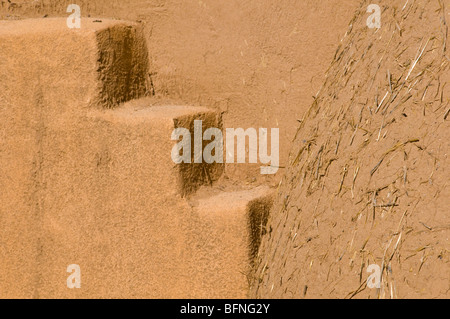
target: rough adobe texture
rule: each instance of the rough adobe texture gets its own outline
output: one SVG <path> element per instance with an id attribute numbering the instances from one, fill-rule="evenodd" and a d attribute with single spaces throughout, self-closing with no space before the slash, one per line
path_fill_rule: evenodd
<path id="1" fill-rule="evenodd" d="M 258 227 L 255 221 L 259 219 L 263 219 L 265 214 L 271 207 L 273 190 L 266 186 L 261 186 L 256 188 L 233 191 L 223 191 L 204 198 L 200 195 L 198 199 L 192 198 L 190 202 L 192 209 L 190 221 L 194 225 L 188 228 L 187 246 L 192 255 L 185 254 L 186 266 L 186 276 L 189 280 L 186 289 L 193 293 L 185 293 L 185 296 L 197 298 L 249 298 L 249 284 L 251 279 L 253 255 L 254 248 L 259 244 L 258 238 L 250 230 Z"/>
<path id="2" fill-rule="evenodd" d="M 172 247 L 175 255 L 184 257 L 176 241 L 170 240 L 171 234 L 185 234 L 176 226 L 185 225 L 183 217 L 193 216 L 182 201 L 151 201 L 155 198 L 174 195 L 165 188 L 147 184 L 136 172 L 126 171 L 127 163 L 121 155 L 133 153 L 133 145 L 124 149 L 119 143 L 129 143 L 135 127 L 129 130 L 123 125 L 116 141 L 105 136 L 109 129 L 104 122 L 102 134 L 95 125 L 85 132 L 80 118 L 71 112 L 76 108 L 87 108 L 91 105 L 111 108 L 120 98 L 114 98 L 123 86 L 105 86 L 107 94 L 93 96 L 93 92 L 104 92 L 97 81 L 98 69 L 98 54 L 91 50 L 98 39 L 80 42 L 77 30 L 63 30 L 62 47 L 75 47 L 85 53 L 75 56 L 57 46 L 54 40 L 37 41 L 41 46 L 24 45 L 15 47 L 20 57 L 30 55 L 45 62 L 58 53 L 51 69 L 46 62 L 32 67 L 25 58 L 24 69 L 0 60 L 0 66 L 20 69 L 18 85 L 0 83 L 14 91 L 7 95 L 0 93 L 0 105 L 9 106 L 8 96 L 19 97 L 2 117 L 13 126 L 2 127 L 0 182 L 4 225 L 1 239 L 8 239 L 3 251 L 5 256 L 11 256 L 4 270 L 2 290 L 10 296 L 44 297 L 49 296 L 72 297 L 83 296 L 81 291 L 68 291 L 64 285 L 66 261 L 91 254 L 93 259 L 81 260 L 92 270 L 83 270 L 83 286 L 89 288 L 90 296 L 180 296 L 184 297 L 219 292 L 224 296 L 224 288 L 216 288 L 220 280 L 204 285 L 197 279 L 209 274 L 204 271 L 193 276 L 188 272 L 179 280 L 167 278 L 157 270 L 150 278 L 145 276 L 145 260 L 151 268 L 156 260 L 138 248 L 110 250 L 108 245 L 126 247 L 130 242 L 145 245 L 138 237 L 150 229 L 146 221 L 169 210 L 172 214 L 165 220 L 169 229 L 163 238 L 155 238 L 163 246 Z M 280 127 L 280 165 L 284 166 L 296 121 L 311 101 L 320 77 L 332 57 L 332 50 L 358 0 L 346 1 L 285 0 L 215 1 L 179 0 L 76 0 L 82 10 L 82 17 L 94 16 L 103 21 L 93 25 L 101 28 L 111 18 L 135 21 L 142 26 L 150 54 L 150 93 L 183 105 L 207 106 L 223 114 L 223 127 Z M 12 20 L 30 18 L 67 17 L 67 2 L 60 0 L 0 0 L 0 19 Z M 229 237 L 215 238 L 213 249 L 229 247 L 227 240 L 246 242 L 254 252 L 258 244 L 243 241 L 249 230 L 256 240 L 263 232 L 250 221 L 260 221 L 256 208 L 267 214 L 267 207 L 252 200 L 251 217 L 244 225 L 228 220 Z M 271 181 L 271 176 L 261 177 L 258 165 L 229 165 L 226 174 L 250 187 Z M 119 157 L 122 161 L 123 181 L 116 186 L 109 177 Z M 82 244 L 80 250 L 64 255 L 71 242 L 68 238 L 75 233 L 74 241 Z M 43 260 L 48 270 L 44 275 L 38 271 L 35 260 Z M 141 160 L 132 165 L 148 172 L 145 159 L 133 154 Z M 177 287 L 189 288 L 188 281 L 199 287 L 183 295 Z M 212 228 L 210 218 L 206 226 L 209 233 L 222 232 L 223 227 Z M 71 72 L 64 76 L 53 71 L 57 65 Z M 130 191 L 142 187 L 145 191 L 140 197 Z M 134 255 L 139 270 L 124 255 Z M 46 75 L 38 82 L 34 75 L 40 70 Z M 196 237 L 207 243 L 210 238 L 200 233 Z M 62 244 L 55 257 L 51 257 L 52 249 Z M 121 236 L 136 233 L 121 244 Z M 152 205 L 158 209 L 149 216 L 147 211 Z M 48 176 L 57 181 L 57 188 L 49 183 Z M 229 267 L 222 264 L 210 268 L 215 270 Z M 117 266 L 114 274 L 110 277 L 110 265 Z M 236 293 L 236 287 L 226 286 L 228 292 Z M 44 163 L 53 149 L 52 162 Z M 198 242 L 193 241 L 188 244 L 198 249 Z M 169 218 L 174 216 L 180 218 L 178 224 Z M 201 248 L 198 256 L 209 256 Z M 117 231 L 119 238 L 108 238 Z M 136 211 L 135 218 L 125 212 Z M 118 276 L 124 269 L 128 276 Z M 159 285 L 157 280 L 166 281 L 165 285 Z M 52 173 L 55 162 L 60 164 Z M 125 58 L 122 65 L 130 65 Z M 79 63 L 88 60 L 95 63 Z"/>
<path id="3" fill-rule="evenodd" d="M 99 49 L 98 64 L 98 74 L 101 85 L 99 99 L 95 104 L 102 105 L 109 108 L 115 107 L 121 103 L 138 98 L 150 93 L 149 88 L 150 84 L 148 74 L 149 69 L 147 48 L 142 28 L 135 25 L 126 24 L 128 25 L 116 25 L 97 32 L 96 37 Z M 85 19 L 81 20 L 86 23 Z"/>
<path id="4" fill-rule="evenodd" d="M 368 0 L 363 2 L 351 21 L 347 32 L 337 50 L 324 84 L 300 124 L 290 156 L 289 167 L 280 187 L 259 255 L 252 296 L 266 298 L 308 298 L 321 297 L 344 298 L 448 298 L 450 294 L 449 250 L 450 222 L 449 207 L 450 201 L 448 159 L 450 132 L 449 126 L 450 96 L 450 57 L 448 23 L 450 19 L 448 2 L 431 0 L 413 1 L 379 1 L 382 8 L 382 27 L 378 30 L 370 30 L 366 25 Z M 381 289 L 369 289 L 366 284 L 367 267 L 372 264 L 380 265 L 382 272 Z"/>
<path id="5" fill-rule="evenodd" d="M 323 82 L 323 75 L 333 56 L 336 42 L 343 36 L 347 24 L 360 0 L 224 0 L 76 0 L 81 9 L 82 17 L 110 18 L 134 21 L 142 25 L 147 42 L 150 62 L 151 84 L 149 88 L 157 96 L 168 97 L 184 105 L 207 106 L 223 114 L 223 127 L 246 128 L 251 127 L 280 128 L 280 166 L 286 166 L 287 157 L 298 120 L 313 101 L 312 97 Z M 0 0 L 0 19 L 15 19 L 51 17 L 67 17 L 66 9 L 69 2 L 61 0 L 12 0 L 13 5 Z M 232 178 L 257 185 L 271 182 L 272 176 L 260 176 L 259 164 L 251 165 L 232 165 L 227 165 L 226 174 Z M 279 169 L 276 179 L 283 174 L 285 170 Z"/>
<path id="6" fill-rule="evenodd" d="M 177 165 L 172 162 L 171 151 L 176 142 L 171 140 L 172 131 L 179 126 L 189 128 L 192 135 L 194 120 L 202 119 L 204 130 L 210 127 L 221 128 L 220 116 L 214 110 L 198 107 L 169 105 L 159 106 L 150 98 L 131 101 L 114 108 L 110 104 L 133 97 L 133 92 L 141 89 L 133 83 L 145 83 L 146 53 L 129 55 L 128 48 L 141 40 L 133 36 L 134 25 L 119 21 L 103 20 L 101 24 L 84 18 L 82 30 L 68 30 L 64 19 L 41 20 L 0 21 L 0 77 L 0 115 L 2 119 L 0 147 L 0 296 L 6 298 L 192 298 L 207 297 L 226 298 L 247 297 L 252 239 L 248 204 L 272 191 L 268 188 L 226 193 L 222 204 L 215 207 L 216 199 L 202 199 L 211 204 L 196 209 L 190 206 L 186 196 L 194 192 L 202 185 L 218 179 L 223 171 L 223 165 Z M 70 263 L 81 266 L 81 289 L 68 289 L 66 268 Z M 262 211 L 267 211 L 270 203 L 266 201 L 260 205 Z M 144 59 L 133 65 L 129 64 L 135 58 Z"/>
<path id="7" fill-rule="evenodd" d="M 194 158 L 194 141 L 195 137 L 194 128 L 194 120 L 202 120 L 202 137 L 206 129 L 213 128 L 223 129 L 221 116 L 210 109 L 201 113 L 199 112 L 194 115 L 180 116 L 174 119 L 174 128 L 187 128 L 191 133 L 191 163 L 181 163 L 178 167 L 180 179 L 180 194 L 183 196 L 188 196 L 198 190 L 203 185 L 211 185 L 221 177 L 224 171 L 224 163 L 216 163 L 208 164 L 203 159 L 202 163 L 195 163 Z M 202 139 L 202 150 L 203 148 L 212 141 Z"/>
<path id="8" fill-rule="evenodd" d="M 224 127 L 249 126 L 271 127 L 281 123 L 281 153 L 287 155 L 288 146 L 298 120 L 316 96 L 316 102 L 297 138 L 291 159 L 297 165 L 288 170 L 270 227 L 260 229 L 260 234 L 272 229 L 272 233 L 260 256 L 271 263 L 260 263 L 258 296 L 306 297 L 315 296 L 351 297 L 384 296 L 404 296 L 441 296 L 448 291 L 448 278 L 442 270 L 448 263 L 448 242 L 441 231 L 447 231 L 448 220 L 442 213 L 448 206 L 448 189 L 444 172 L 448 136 L 443 130 L 448 113 L 448 63 L 438 54 L 448 43 L 435 48 L 446 32 L 445 15 L 438 2 L 411 1 L 384 3 L 383 24 L 390 27 L 374 34 L 365 27 L 367 0 L 362 6 L 330 69 L 327 82 L 320 94 L 316 94 L 321 74 L 329 64 L 338 35 L 359 1 L 292 1 L 251 1 L 79 0 L 83 16 L 90 14 L 142 21 L 151 54 L 151 92 L 197 105 L 209 105 L 224 113 Z M 24 112 L 10 115 L 23 121 L 12 129 L 18 134 L 11 136 L 1 129 L 1 153 L 0 179 L 2 207 L 10 215 L 2 215 L 4 237 L 10 241 L 2 247 L 7 254 L 21 252 L 26 258 L 10 259 L 7 266 L 14 270 L 3 275 L 13 284 L 0 286 L 10 295 L 43 296 L 50 290 L 34 289 L 45 278 L 36 273 L 35 256 L 43 259 L 39 220 L 43 202 L 40 198 L 46 188 L 41 171 L 43 156 L 42 144 L 47 136 L 45 123 L 50 119 L 61 126 L 70 123 L 70 114 L 60 119 L 61 107 L 69 95 L 57 94 L 49 97 L 42 87 L 57 86 L 45 76 L 41 86 L 24 71 L 17 77 L 31 80 L 13 87 Z M 102 226 L 112 233 L 123 226 L 122 204 L 115 202 L 117 206 L 112 218 L 94 232 L 84 231 L 96 241 L 87 248 L 104 253 L 92 262 L 100 266 L 104 256 L 117 263 L 119 269 L 127 269 L 136 282 L 148 283 L 121 254 L 105 250 L 107 240 L 102 239 Z M 11 4 L 1 0 L 0 19 L 65 15 L 66 2 L 59 0 L 16 1 Z M 381 263 L 384 255 L 392 261 L 384 275 L 384 284 L 390 287 L 381 292 L 364 290 L 365 268 L 370 263 Z M 119 290 L 100 288 L 106 277 L 108 286 L 129 284 L 129 277 L 108 277 L 109 267 L 104 267 L 85 279 L 98 280 L 93 296 L 119 296 Z M 92 145 L 97 157 L 78 157 L 95 171 L 96 166 L 105 176 L 110 168 L 111 158 L 102 141 L 102 135 Z M 95 203 L 94 222 L 107 216 L 104 206 L 116 192 L 108 182 L 91 185 L 78 175 L 79 181 L 103 194 Z M 405 184 L 398 192 L 389 169 L 395 170 L 401 149 L 408 154 L 399 173 Z M 403 83 L 421 44 L 422 49 L 431 34 L 435 34 L 399 94 L 393 94 Z M 77 146 L 90 135 L 75 130 L 71 140 L 60 139 L 61 149 Z M 235 175 L 251 184 L 260 171 L 241 166 Z M 310 192 L 288 191 L 298 183 L 289 183 L 301 170 L 305 187 L 311 185 Z M 139 288 L 121 291 L 129 296 L 167 288 L 150 284 Z M 86 97 L 86 88 L 95 87 L 96 78 L 89 76 L 88 84 L 73 95 Z M 62 291 L 67 292 L 59 278 L 66 276 L 62 259 L 56 278 Z M 58 212 L 46 216 L 50 229 L 60 230 L 54 222 Z M 430 96 L 440 96 L 444 106 L 430 105 Z M 401 114 L 391 111 L 400 100 L 406 108 Z M 385 123 L 379 115 L 391 99 Z M 329 138 L 339 158 L 335 160 L 325 138 Z M 126 187 L 132 188 L 146 183 L 126 180 Z M 283 208 L 284 197 L 289 195 L 289 216 Z M 57 113 L 46 116 L 42 110 L 50 105 Z M 428 69 L 425 61 L 434 56 L 440 57 Z M 80 173 L 76 160 L 70 162 L 75 176 Z M 339 117 L 335 122 L 318 119 L 325 115 Z M 80 213 L 57 196 L 61 206 Z M 126 190 L 120 196 L 127 200 L 136 198 Z M 6 95 L 0 95 L 1 106 L 8 105 Z M 141 225 L 145 217 L 142 213 L 134 225 Z M 374 112 L 380 104 L 380 109 L 371 119 L 366 113 Z M 305 152 L 295 161 L 299 151 L 305 144 Z M 31 211 L 26 220 L 18 212 Z M 312 129 L 320 122 L 320 135 Z M 80 83 L 75 75 L 68 83 Z M 111 187 L 109 193 L 102 193 L 102 187 Z M 417 203 L 405 208 L 415 196 Z M 435 118 L 428 112 L 429 108 L 436 111 Z M 43 55 L 53 50 L 50 43 Z M 369 145 L 360 144 L 370 136 Z M 438 170 L 431 175 L 433 162 Z M 357 192 L 370 192 L 365 198 Z M 388 201 L 398 195 L 397 203 Z M 50 196 L 46 205 L 53 206 Z M 362 151 L 353 149 L 359 143 Z M 357 226 L 367 219 L 369 224 Z M 268 250 L 275 258 L 265 255 Z M 96 137 L 96 129 L 89 132 Z M 374 229 L 369 223 L 374 218 Z M 440 75 L 437 84 L 434 75 Z M 396 231 L 399 224 L 401 237 Z M 120 145 L 112 144 L 120 151 Z"/>
<path id="9" fill-rule="evenodd" d="M 66 24 L 66 19 L 56 18 L 48 19 L 32 19 L 24 21 L 0 21 L 0 82 L 6 91 L 1 92 L 3 96 L 13 96 L 17 92 L 29 92 L 33 85 L 50 88 L 46 93 L 54 95 L 45 97 L 55 104 L 55 108 L 58 112 L 67 111 L 61 106 L 76 103 L 78 108 L 82 108 L 86 101 L 89 107 L 99 107 L 112 108 L 123 102 L 144 96 L 148 91 L 148 57 L 147 48 L 141 27 L 137 24 L 105 19 L 97 23 L 95 19 L 82 19 L 82 29 L 69 29 Z"/>
<path id="10" fill-rule="evenodd" d="M 45 186 L 38 195 L 39 211 L 36 217 L 37 235 L 27 244 L 33 247 L 39 244 L 39 253 L 33 258 L 28 258 L 21 250 L 12 255 L 34 263 L 35 274 L 32 294 L 24 297 L 45 298 L 197 298 L 203 296 L 221 297 L 246 296 L 248 292 L 247 279 L 237 277 L 245 262 L 227 258 L 218 263 L 213 254 L 218 253 L 228 257 L 231 252 L 247 252 L 246 246 L 231 246 L 235 241 L 247 242 L 249 233 L 240 231 L 246 215 L 245 204 L 240 208 L 223 214 L 228 232 L 223 232 L 224 223 L 214 220 L 208 224 L 208 230 L 201 237 L 194 234 L 203 231 L 204 220 L 198 217 L 181 194 L 184 185 L 189 183 L 180 172 L 180 168 L 170 160 L 170 153 L 175 141 L 169 141 L 176 120 L 181 119 L 205 118 L 205 126 L 214 125 L 215 113 L 201 108 L 174 106 L 155 107 L 139 109 L 124 107 L 113 110 L 90 112 L 84 116 L 72 119 L 63 126 L 52 126 L 47 128 L 46 138 L 43 142 L 43 166 L 40 172 L 41 184 Z M 82 289 L 67 289 L 65 268 L 72 263 L 80 265 L 82 272 Z M 15 281 L 14 286 L 21 290 L 26 285 Z M 217 237 L 215 245 L 204 246 L 204 242 L 211 242 Z M 241 218 L 226 219 L 233 212 Z M 6 296 L 14 296 L 11 290 L 5 290 Z M 2 269 L 10 269 L 6 264 Z M 212 213 L 204 210 L 205 215 Z"/>
<path id="11" fill-rule="evenodd" d="M 93 23 L 93 19 L 84 19 L 85 27 L 81 30 L 69 30 L 64 19 L 33 19 L 25 21 L 0 21 L 0 115 L 1 119 L 0 134 L 0 187 L 1 219 L 0 278 L 3 296 L 37 296 L 35 287 L 40 279 L 35 261 L 42 259 L 45 240 L 42 235 L 43 222 L 47 209 L 58 207 L 58 201 L 64 201 L 68 205 L 67 198 L 59 193 L 53 197 L 54 201 L 48 202 L 48 191 L 53 185 L 49 183 L 47 172 L 57 171 L 57 167 L 48 166 L 52 163 L 51 157 L 62 158 L 85 141 L 85 137 L 80 140 L 60 139 L 65 134 L 82 137 L 84 127 L 78 121 L 81 114 L 94 106 L 100 108 L 108 106 L 95 103 L 100 100 L 102 83 L 100 79 L 98 62 L 100 52 L 97 40 L 98 33 L 110 27 L 127 28 L 125 22 L 106 20 L 102 23 Z M 68 160 L 61 172 L 73 171 L 80 175 L 81 163 L 76 167 L 75 157 Z M 69 190 L 65 195 L 69 197 L 73 192 L 73 184 L 67 183 Z M 53 175 L 58 183 L 65 179 L 60 175 Z M 105 68 L 100 73 L 107 74 L 111 68 Z M 61 136 L 55 133 L 62 130 Z M 125 94 L 131 93 L 124 90 Z M 110 92 L 113 97 L 115 92 Z M 57 148 L 58 152 L 52 153 Z M 75 201 L 80 202 L 79 197 Z"/>

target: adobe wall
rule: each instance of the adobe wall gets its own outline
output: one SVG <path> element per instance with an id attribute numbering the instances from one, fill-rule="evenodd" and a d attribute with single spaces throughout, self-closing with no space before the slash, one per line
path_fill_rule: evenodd
<path id="1" fill-rule="evenodd" d="M 260 197 L 266 198 L 272 191 L 267 187 L 220 192 L 221 204 L 209 194 L 191 204 L 187 197 L 194 194 L 202 185 L 209 185 L 223 174 L 223 164 L 175 164 L 170 156 L 175 142 L 171 137 L 175 128 L 184 127 L 193 130 L 195 120 L 202 120 L 204 130 L 211 127 L 222 129 L 221 116 L 211 108 L 176 105 L 151 105 L 152 98 L 134 99 L 147 93 L 147 49 L 139 25 L 118 20 L 82 19 L 83 28 L 76 30 L 67 29 L 65 18 L 8 21 L 0 21 L 0 145 L 0 217 L 0 296 L 5 298 L 244 298 L 248 295 L 251 258 L 250 247 L 255 247 L 256 237 L 251 232 L 255 212 L 268 210 L 270 204 L 265 199 L 260 210 L 253 207 Z M 67 267 L 74 264 L 81 266 L 81 289 L 69 289 Z M 126 101 L 130 103 L 118 105 L 118 101 Z"/>
<path id="2" fill-rule="evenodd" d="M 286 166 L 290 145 L 298 123 L 318 92 L 324 76 L 336 50 L 336 45 L 347 30 L 348 24 L 360 0 L 290 1 L 252 0 L 248 1 L 232 0 L 228 1 L 132 0 L 79 0 L 73 2 L 81 6 L 83 18 L 87 16 L 123 19 L 142 23 L 150 54 L 150 68 L 152 88 L 157 96 L 168 97 L 182 104 L 190 105 L 207 106 L 223 113 L 224 127 L 254 127 L 280 127 L 280 166 Z M 54 0 L 16 0 L 14 6 L 8 6 L 5 0 L 0 9 L 0 19 L 16 19 L 28 17 L 59 16 L 67 17 L 66 5 Z M 259 165 L 227 165 L 226 174 L 232 178 L 256 184 L 272 180 L 272 176 L 260 176 Z M 278 176 L 284 174 L 284 169 L 279 169 Z"/>

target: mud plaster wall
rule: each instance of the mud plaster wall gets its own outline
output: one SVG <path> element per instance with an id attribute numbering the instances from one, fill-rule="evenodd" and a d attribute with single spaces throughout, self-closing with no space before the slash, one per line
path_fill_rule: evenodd
<path id="1" fill-rule="evenodd" d="M 328 0 L 324 1 L 308 0 L 284 0 L 280 1 L 254 0 L 247 1 L 233 0 L 226 1 L 178 0 L 134 0 L 130 1 L 108 0 L 72 0 L 68 1 L 48 0 L 18 0 L 10 2 L 0 0 L 0 19 L 20 19 L 29 17 L 58 16 L 68 16 L 66 9 L 68 4 L 75 3 L 81 6 L 83 16 L 116 18 L 134 21 L 138 20 L 144 24 L 151 62 L 150 75 L 153 86 L 151 90 L 158 97 L 166 97 L 184 104 L 199 105 L 213 108 L 223 112 L 224 127 L 280 127 L 280 167 L 285 165 L 291 142 L 300 118 L 311 103 L 323 80 L 323 75 L 333 56 L 337 44 L 344 33 L 359 0 Z M 227 175 L 252 183 L 273 180 L 271 176 L 262 177 L 259 173 L 259 165 L 227 165 Z M 283 174 L 284 169 L 280 169 L 278 175 Z"/>
<path id="2" fill-rule="evenodd" d="M 265 298 L 448 298 L 450 291 L 449 255 L 450 221 L 449 216 L 450 199 L 448 156 L 450 131 L 449 122 L 450 102 L 449 1 L 408 1 L 379 1 L 382 8 L 382 28 L 375 32 L 367 28 L 365 12 L 369 1 L 364 2 L 352 20 L 352 26 L 339 46 L 320 93 L 299 126 L 286 174 L 283 178 L 259 253 L 258 268 L 254 283 L 253 296 Z M 367 287 L 368 265 L 377 265 L 381 271 L 380 289 Z"/>

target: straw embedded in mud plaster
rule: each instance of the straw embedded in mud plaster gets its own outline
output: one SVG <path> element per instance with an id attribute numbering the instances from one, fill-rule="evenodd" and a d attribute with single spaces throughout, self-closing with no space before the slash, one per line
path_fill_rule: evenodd
<path id="1" fill-rule="evenodd" d="M 308 297 L 368 298 L 443 297 L 448 294 L 448 271 L 449 255 L 443 253 L 449 232 L 448 205 L 449 192 L 445 150 L 448 137 L 448 119 L 449 92 L 446 88 L 449 82 L 450 66 L 446 46 L 448 35 L 445 19 L 448 10 L 442 1 L 406 2 L 395 1 L 384 7 L 382 27 L 375 32 L 364 26 L 364 2 L 351 22 L 349 29 L 338 48 L 323 85 L 310 108 L 301 121 L 292 150 L 293 160 L 275 202 L 274 213 L 267 225 L 275 230 L 263 238 L 259 254 L 257 277 L 253 287 L 254 297 L 303 297 L 306 284 Z M 377 264 L 381 271 L 381 287 L 375 290 L 368 288 L 365 273 L 367 266 Z M 305 236 L 293 239 L 284 229 L 292 228 Z M 431 233 L 430 224 L 444 225 L 445 231 Z M 299 275 L 292 276 L 292 269 L 298 269 Z M 288 205 L 284 199 L 287 195 L 291 199 Z M 433 243 L 424 248 L 421 243 Z M 304 240 L 316 236 L 314 241 Z M 324 170 L 323 163 L 330 163 Z M 286 248 L 280 254 L 280 246 Z"/>

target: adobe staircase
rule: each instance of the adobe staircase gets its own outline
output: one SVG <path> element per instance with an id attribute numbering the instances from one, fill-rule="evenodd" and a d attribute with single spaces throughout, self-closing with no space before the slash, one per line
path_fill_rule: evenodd
<path id="1" fill-rule="evenodd" d="M 0 21 L 0 250 L 0 298 L 246 298 L 252 258 L 257 249 L 261 228 L 270 206 L 271 191 L 266 187 L 214 193 L 207 198 L 194 195 L 199 188 L 219 179 L 224 170 L 223 164 L 175 164 L 171 158 L 171 151 L 176 142 L 171 140 L 172 131 L 179 126 L 193 130 L 193 120 L 203 119 L 203 129 L 222 126 L 217 112 L 206 108 L 183 106 L 148 106 L 144 96 L 147 90 L 148 56 L 145 40 L 138 25 L 122 21 L 82 19 L 82 29 L 68 29 L 65 19 L 37 19 L 18 21 Z M 76 263 L 81 266 L 81 289 L 67 288 L 67 266 Z"/>

